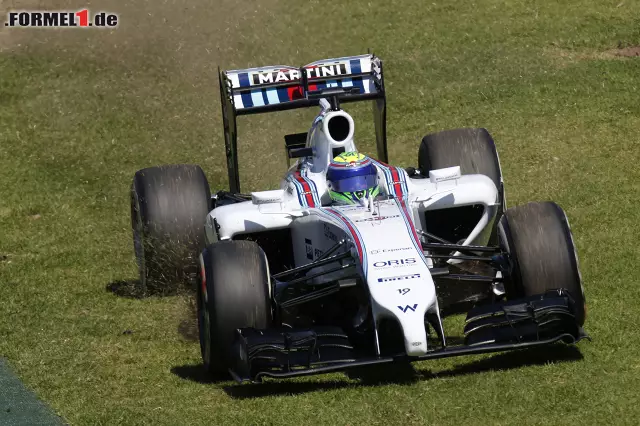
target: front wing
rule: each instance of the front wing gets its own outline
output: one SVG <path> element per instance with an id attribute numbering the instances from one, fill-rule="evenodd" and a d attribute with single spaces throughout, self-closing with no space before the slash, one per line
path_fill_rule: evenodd
<path id="1" fill-rule="evenodd" d="M 346 333 L 338 327 L 320 327 L 309 329 L 278 329 L 256 330 L 252 328 L 239 329 L 233 349 L 233 366 L 229 371 L 238 382 L 261 381 L 263 377 L 286 378 L 340 371 L 352 368 L 404 361 L 416 361 L 521 349 L 560 342 L 572 345 L 589 336 L 575 320 L 572 297 L 564 290 L 555 290 L 547 293 L 518 300 L 475 308 L 468 312 L 465 329 L 465 344 L 433 350 L 419 357 L 409 357 L 404 354 L 381 357 L 362 356 L 352 344 Z"/>

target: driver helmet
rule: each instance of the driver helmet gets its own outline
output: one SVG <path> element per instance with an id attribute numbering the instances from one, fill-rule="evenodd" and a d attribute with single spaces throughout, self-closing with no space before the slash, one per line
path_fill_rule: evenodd
<path id="1" fill-rule="evenodd" d="M 328 166 L 327 177 L 327 182 L 330 196 L 334 203 L 344 205 L 359 204 L 364 206 L 369 198 L 375 198 L 379 192 L 377 169 L 370 158 L 358 152 L 344 152 L 334 158 Z"/>

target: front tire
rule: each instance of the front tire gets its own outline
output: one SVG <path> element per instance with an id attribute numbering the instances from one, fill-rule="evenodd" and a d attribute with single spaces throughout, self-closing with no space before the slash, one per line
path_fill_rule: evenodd
<path id="1" fill-rule="evenodd" d="M 569 292 L 575 303 L 576 322 L 581 326 L 584 324 L 586 312 L 585 299 L 577 254 L 566 214 L 558 205 L 552 202 L 534 202 L 508 209 L 498 224 L 498 233 L 502 249 L 510 255 L 511 267 L 505 285 L 507 297 L 511 299 L 545 293 L 546 291 L 563 288 Z"/>
<path id="2" fill-rule="evenodd" d="M 205 370 L 216 376 L 221 376 L 227 372 L 233 361 L 230 355 L 235 334 L 237 328 L 252 327 L 259 329 L 266 329 L 271 325 L 272 319 L 270 292 L 270 280 L 267 260 L 263 250 L 253 241 L 221 241 L 209 246 L 202 252 L 198 288 L 198 320 L 201 351 Z"/>
<path id="3" fill-rule="evenodd" d="M 460 166 L 461 175 L 474 174 L 481 174 L 490 178 L 497 187 L 500 206 L 495 219 L 490 239 L 490 244 L 497 244 L 497 235 L 496 226 L 506 207 L 503 180 L 497 150 L 493 139 L 487 130 L 483 128 L 462 128 L 458 129 L 447 130 L 425 136 L 421 143 L 418 154 L 418 162 L 421 175 L 429 177 L 429 170 Z"/>

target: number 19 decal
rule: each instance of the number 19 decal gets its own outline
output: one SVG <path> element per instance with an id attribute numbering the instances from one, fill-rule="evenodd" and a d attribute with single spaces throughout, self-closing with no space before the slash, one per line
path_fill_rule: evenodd
<path id="1" fill-rule="evenodd" d="M 409 291 L 410 293 L 410 289 L 408 288 L 401 288 L 403 289 L 398 289 L 398 292 L 402 295 L 406 295 Z"/>

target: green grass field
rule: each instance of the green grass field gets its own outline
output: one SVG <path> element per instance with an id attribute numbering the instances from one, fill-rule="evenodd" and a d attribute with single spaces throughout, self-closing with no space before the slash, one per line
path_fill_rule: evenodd
<path id="1" fill-rule="evenodd" d="M 640 1 L 435 0 L 312 2 L 256 1 L 129 2 L 105 0 L 100 8 L 120 14 L 120 27 L 114 31 L 0 29 L 0 353 L 30 388 L 71 424 L 612 424 L 637 424 L 640 418 L 639 289 L 637 277 L 640 174 L 640 58 L 617 56 L 618 49 L 640 45 Z M 364 53 L 370 47 L 384 60 L 389 104 L 388 129 L 391 162 L 403 166 L 416 165 L 419 140 L 426 133 L 456 127 L 487 127 L 496 140 L 505 176 L 509 206 L 532 200 L 555 200 L 567 211 L 578 247 L 588 304 L 587 329 L 594 341 L 580 343 L 579 350 L 562 347 L 534 351 L 417 363 L 413 372 L 402 369 L 353 377 L 337 374 L 252 386 L 208 382 L 201 369 L 198 343 L 188 336 L 193 324 L 187 297 L 132 299 L 107 290 L 136 280 L 129 216 L 129 187 L 135 170 L 162 163 L 198 162 L 206 172 L 213 190 L 227 188 L 216 69 L 276 64 L 302 65 L 316 59 Z M 303 131 L 313 113 L 308 111 L 240 119 L 240 155 L 244 191 L 276 185 L 285 165 L 282 136 L 288 131 Z M 369 105 L 349 107 L 358 122 L 359 147 L 374 151 Z M 59 7 L 80 9 L 85 3 L 54 1 Z"/>

